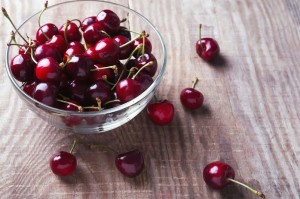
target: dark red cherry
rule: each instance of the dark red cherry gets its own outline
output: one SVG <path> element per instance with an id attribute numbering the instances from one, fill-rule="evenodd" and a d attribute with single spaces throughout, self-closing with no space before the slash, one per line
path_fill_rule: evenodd
<path id="1" fill-rule="evenodd" d="M 186 88 L 181 91 L 180 98 L 181 102 L 184 106 L 185 107 L 192 110 L 200 108 L 203 104 L 204 98 L 202 93 L 197 90 L 193 88 Z"/>
<path id="2" fill-rule="evenodd" d="M 82 20 L 81 25 L 81 30 L 84 31 L 85 31 L 86 28 L 90 25 L 97 22 L 97 17 L 95 16 L 92 16 L 88 17 Z"/>
<path id="3" fill-rule="evenodd" d="M 152 49 L 152 45 L 150 41 L 147 37 L 145 37 L 145 41 L 144 52 L 147 53 L 151 53 Z M 143 44 L 143 38 L 140 38 L 136 39 L 133 43 L 133 49 L 134 49 L 141 44 Z M 142 50 L 138 51 L 136 51 L 138 52 L 133 55 L 136 57 L 138 57 L 140 54 L 141 56 Z"/>
<path id="4" fill-rule="evenodd" d="M 110 10 L 106 9 L 107 10 L 102 10 L 97 16 L 97 21 L 104 27 L 105 33 L 106 31 L 109 35 L 113 35 L 119 31 L 120 27 L 120 20 L 117 14 Z"/>
<path id="5" fill-rule="evenodd" d="M 73 174 L 76 169 L 77 165 L 77 161 L 76 157 L 72 154 L 68 152 L 62 151 L 59 152 L 54 154 L 50 159 L 50 167 L 53 173 L 60 176 L 67 176 Z"/>
<path id="6" fill-rule="evenodd" d="M 110 38 L 105 38 L 96 43 L 96 44 L 92 50 L 93 52 L 90 53 L 90 54 L 87 52 L 90 57 L 96 61 L 96 62 L 105 66 L 109 66 L 117 64 L 119 62 L 118 58 L 119 54 L 119 50 L 120 50 L 119 46 L 114 39 Z"/>
<path id="7" fill-rule="evenodd" d="M 209 164 L 204 168 L 203 172 L 203 176 L 205 183 L 214 189 L 222 189 L 228 185 L 230 183 L 232 183 L 227 179 L 229 178 L 234 179 L 235 175 L 235 173 L 232 167 L 229 165 L 221 161 L 217 161 Z"/>
<path id="8" fill-rule="evenodd" d="M 81 32 L 80 32 L 78 27 L 75 23 L 71 22 L 70 22 L 66 30 L 67 40 L 68 42 L 77 41 L 81 41 L 82 36 Z M 65 28 L 65 24 L 61 26 L 59 30 L 59 34 L 63 36 L 64 37 Z"/>
<path id="9" fill-rule="evenodd" d="M 135 177 L 141 173 L 143 171 L 144 167 L 144 159 L 142 154 L 138 149 L 131 151 L 117 155 L 115 159 L 115 164 L 117 169 L 124 175 L 128 177 Z"/>
<path id="10" fill-rule="evenodd" d="M 54 35 L 58 34 L 58 29 L 55 25 L 51 23 L 48 23 L 43 25 L 39 28 L 38 29 L 36 33 L 36 40 L 39 44 L 43 44 L 48 40 L 44 35 L 45 33 L 49 39 L 53 37 Z"/>
<path id="11" fill-rule="evenodd" d="M 104 81 L 100 80 L 90 86 L 87 90 L 86 94 L 87 98 L 91 103 L 96 105 L 97 103 L 97 98 L 100 99 L 102 104 L 106 103 L 108 101 L 112 100 L 114 97 L 113 93 L 111 89 Z"/>
<path id="12" fill-rule="evenodd" d="M 64 54 L 63 60 L 65 63 L 69 60 L 68 59 L 75 55 L 81 55 L 85 53 L 85 49 L 84 51 L 81 47 L 77 46 L 72 46 L 70 47 L 66 50 Z"/>
<path id="13" fill-rule="evenodd" d="M 150 53 L 144 53 L 144 55 L 140 55 L 135 61 L 135 67 L 137 67 L 139 69 L 143 67 L 143 66 L 151 61 L 153 62 L 153 64 L 146 67 L 142 70 L 142 72 L 147 74 L 151 76 L 152 77 L 154 76 L 157 70 L 157 61 L 155 57 L 155 56 Z"/>
<path id="14" fill-rule="evenodd" d="M 55 85 L 49 82 L 39 82 L 35 87 L 35 89 L 33 93 L 33 98 L 38 101 L 46 105 L 54 107 L 56 104 L 56 96 L 57 98 L 58 89 Z"/>
<path id="15" fill-rule="evenodd" d="M 197 41 L 196 46 L 196 50 L 198 55 L 206 61 L 210 61 L 212 60 L 219 55 L 220 51 L 219 45 L 218 45 L 217 41 L 212 38 L 201 38 L 201 39 Z"/>
<path id="16" fill-rule="evenodd" d="M 113 69 L 112 68 L 108 68 L 103 66 L 99 64 L 95 64 L 94 66 L 93 64 L 92 70 L 94 71 L 91 71 L 91 81 L 94 82 L 101 80 L 103 80 L 105 77 L 108 81 L 113 82 L 114 82 L 114 80 L 115 74 Z"/>
<path id="17" fill-rule="evenodd" d="M 127 59 L 130 55 L 133 50 L 133 46 L 132 43 L 129 44 L 121 48 L 120 49 L 118 58 L 121 59 Z M 127 37 L 120 35 L 118 35 L 112 38 L 117 42 L 119 46 L 121 46 L 126 43 L 130 41 Z"/>
<path id="18" fill-rule="evenodd" d="M 108 37 L 103 31 L 103 27 L 98 23 L 94 23 L 90 25 L 84 30 L 83 35 L 85 41 L 89 46 L 93 46 L 100 40 L 104 38 Z"/>
<path id="19" fill-rule="evenodd" d="M 38 62 L 35 69 L 35 74 L 37 78 L 38 79 L 43 82 L 51 82 L 56 84 L 60 82 L 62 72 L 60 67 L 58 63 L 51 57 L 46 57 L 48 58 L 44 58 L 39 61 Z"/>
<path id="20" fill-rule="evenodd" d="M 67 90 L 67 94 L 73 99 L 80 103 L 81 104 L 86 104 L 86 91 L 88 87 L 88 85 L 86 81 L 82 81 L 74 80 L 70 82 L 69 82 Z"/>
<path id="21" fill-rule="evenodd" d="M 62 37 L 64 36 L 58 35 L 54 35 L 50 40 L 45 43 L 56 48 L 60 51 L 61 55 L 63 55 L 66 50 L 68 46 L 68 45 L 64 38 Z"/>
<path id="22" fill-rule="evenodd" d="M 116 89 L 116 94 L 118 99 L 123 103 L 125 103 L 133 99 L 142 93 L 143 91 L 141 84 L 135 80 L 128 78 L 122 80 L 117 84 Z"/>
<path id="23" fill-rule="evenodd" d="M 55 47 L 51 46 L 47 44 L 42 44 L 36 48 L 34 52 L 34 56 L 36 60 L 37 61 L 38 61 L 44 58 L 51 57 L 57 62 L 59 63 L 62 62 L 62 56 L 59 50 Z"/>
<path id="24" fill-rule="evenodd" d="M 82 55 L 73 55 L 67 63 L 66 67 L 65 65 L 65 70 L 70 77 L 78 80 L 83 81 L 88 79 L 90 74 L 90 70 L 94 63 L 89 57 Z"/>
<path id="25" fill-rule="evenodd" d="M 17 55 L 11 59 L 10 66 L 12 73 L 15 79 L 19 81 L 24 82 L 28 81 L 33 76 L 34 66 L 34 65 L 29 54 L 19 54 Z"/>
<path id="26" fill-rule="evenodd" d="M 142 88 L 143 92 L 144 91 L 153 83 L 153 80 L 151 76 L 147 74 L 141 72 L 141 73 L 138 74 L 135 78 L 135 80 L 141 84 Z"/>
<path id="27" fill-rule="evenodd" d="M 159 101 L 148 104 L 147 109 L 147 113 L 149 117 L 152 122 L 158 125 L 166 125 L 172 122 L 174 115 L 174 107 L 172 103 L 170 101 L 166 100 L 161 100 L 163 101 Z"/>
<path id="28" fill-rule="evenodd" d="M 76 47 L 80 48 L 84 51 L 85 51 L 85 47 L 84 46 L 81 42 L 77 41 L 73 41 L 71 42 L 70 42 L 68 47 L 70 48 L 71 47 Z"/>
<path id="29" fill-rule="evenodd" d="M 23 85 L 23 91 L 30 96 L 33 97 L 33 93 L 37 84 L 39 83 L 38 80 L 34 79 L 32 79 L 28 81 Z"/>

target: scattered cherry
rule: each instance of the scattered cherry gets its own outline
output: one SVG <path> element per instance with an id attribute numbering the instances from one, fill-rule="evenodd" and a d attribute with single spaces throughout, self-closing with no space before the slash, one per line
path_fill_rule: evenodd
<path id="1" fill-rule="evenodd" d="M 201 35 L 201 29 L 202 25 L 200 23 L 199 28 L 199 39 L 196 43 L 196 51 L 199 56 L 206 61 L 212 61 L 216 57 L 219 55 L 220 51 L 219 45 L 218 45 L 217 41 L 212 38 L 202 38 Z"/>
<path id="2" fill-rule="evenodd" d="M 244 184 L 238 181 L 234 180 L 235 176 L 235 173 L 233 168 L 229 165 L 228 164 L 221 161 L 216 161 L 209 164 L 204 168 L 203 172 L 203 176 L 205 183 L 211 187 L 211 188 L 219 190 L 225 188 L 229 183 L 233 182 L 242 186 L 246 188 L 258 196 L 262 197 L 260 198 L 265 198 L 265 195 L 262 193 L 253 189 L 247 185 Z"/>
<path id="3" fill-rule="evenodd" d="M 158 125 L 166 125 L 172 122 L 174 115 L 174 107 L 172 103 L 170 101 L 166 100 L 162 100 L 154 102 L 153 102 L 147 105 L 147 113 L 149 117 L 152 122 Z"/>
<path id="4" fill-rule="evenodd" d="M 182 103 L 184 107 L 185 107 L 192 110 L 200 108 L 203 104 L 204 98 L 202 93 L 195 89 L 195 85 L 197 84 L 198 80 L 198 78 L 196 78 L 193 83 L 193 84 L 192 88 L 186 88 L 181 91 L 180 96 L 181 103 Z"/>

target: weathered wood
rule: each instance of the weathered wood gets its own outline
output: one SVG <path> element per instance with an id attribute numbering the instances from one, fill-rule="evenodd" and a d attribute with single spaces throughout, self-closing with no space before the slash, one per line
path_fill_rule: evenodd
<path id="1" fill-rule="evenodd" d="M 296 0 L 266 0 L 262 1 L 238 0 L 193 0 L 185 1 L 159 0 L 143 1 L 118 1 L 143 14 L 153 22 L 163 35 L 168 51 L 167 71 L 156 97 L 162 99 L 166 98 L 173 102 L 176 108 L 176 116 L 171 125 L 163 127 L 153 125 L 148 119 L 145 111 L 127 124 L 109 133 L 95 135 L 79 136 L 69 132 L 63 132 L 46 124 L 26 107 L 13 90 L 4 68 L 5 48 L 11 28 L 8 22 L 2 16 L 0 29 L 1 41 L 0 55 L 2 61 L 0 69 L 0 110 L 1 114 L 0 129 L 0 198 L 208 198 L 212 199 L 257 198 L 244 189 L 233 185 L 220 192 L 209 189 L 202 180 L 202 170 L 207 163 L 221 159 L 232 165 L 236 171 L 236 178 L 264 192 L 267 198 L 299 198 L 300 188 L 300 139 L 299 135 L 300 73 L 300 2 Z M 105 143 L 121 152 L 136 148 L 141 149 L 145 153 L 146 169 L 139 177 L 133 179 L 124 178 L 114 167 L 114 155 L 100 150 L 90 150 L 87 145 L 91 143 Z M 80 137 L 81 142 L 75 150 L 79 166 L 75 174 L 70 177 L 61 179 L 51 173 L 48 163 L 49 157 L 57 150 L 67 150 L 75 137 Z M 203 23 L 203 36 L 214 37 L 220 43 L 222 58 L 210 64 L 200 60 L 195 51 L 195 43 L 198 38 L 198 23 Z M 179 96 L 181 89 L 188 87 L 196 75 L 200 80 L 197 87 L 205 96 L 204 107 L 199 111 L 191 112 L 184 109 L 180 103 Z M 29 0 L 17 1 L 2 0 L 2 6 L 8 10 L 16 24 L 20 24 L 23 20 L 43 7 L 43 1 L 33 2 Z M 51 0 L 50 5 L 63 0 Z"/>

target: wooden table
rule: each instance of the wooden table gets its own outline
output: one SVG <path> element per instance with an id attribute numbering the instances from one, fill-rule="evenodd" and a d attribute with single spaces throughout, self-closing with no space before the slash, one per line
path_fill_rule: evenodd
<path id="1" fill-rule="evenodd" d="M 183 1 L 159 0 L 142 1 L 124 0 L 119 2 L 143 14 L 153 22 L 162 33 L 168 50 L 167 71 L 157 94 L 158 98 L 171 100 L 176 108 L 174 121 L 169 126 L 159 127 L 151 123 L 144 111 L 129 123 L 109 133 L 82 136 L 69 132 L 65 132 L 48 125 L 27 108 L 14 91 L 4 69 L 5 48 L 12 27 L 2 16 L 0 33 L 1 37 L 0 98 L 1 123 L 0 130 L 0 198 L 137 198 L 192 198 L 223 199 L 258 198 L 240 186 L 231 185 L 222 191 L 215 191 L 207 187 L 202 178 L 202 169 L 211 161 L 222 160 L 232 165 L 236 172 L 236 178 L 263 192 L 270 199 L 292 199 L 299 198 L 300 188 L 300 105 L 300 2 L 296 0 L 266 0 L 262 1 L 240 0 L 187 0 Z M 102 143 L 122 152 L 135 148 L 142 150 L 145 156 L 146 169 L 141 175 L 133 179 L 124 177 L 114 168 L 114 157 L 111 153 L 99 150 L 90 150 L 86 145 L 90 143 Z M 70 177 L 60 178 L 52 174 L 49 168 L 48 158 L 57 150 L 68 150 L 75 136 L 79 137 L 82 143 L 78 145 L 75 151 L 79 164 L 76 173 Z M 211 64 L 205 62 L 196 55 L 195 43 L 198 38 L 198 23 L 203 23 L 203 35 L 213 37 L 218 41 L 221 48 L 221 58 Z M 19 1 L 1 0 L 1 6 L 5 7 L 17 24 L 42 8 L 45 2 L 27 0 Z M 191 85 L 191 80 L 196 76 L 200 79 L 197 89 L 201 90 L 205 97 L 204 107 L 194 112 L 185 110 L 178 99 L 181 89 Z M 64 0 L 51 0 L 48 4 L 55 4 Z"/>

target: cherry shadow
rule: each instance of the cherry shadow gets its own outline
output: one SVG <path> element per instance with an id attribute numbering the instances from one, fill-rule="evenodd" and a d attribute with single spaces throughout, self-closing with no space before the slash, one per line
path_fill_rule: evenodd
<path id="1" fill-rule="evenodd" d="M 218 69 L 222 68 L 225 69 L 223 68 L 228 68 L 228 61 L 225 57 L 225 56 L 221 54 L 213 60 L 207 63 L 211 66 L 217 69 L 220 68 Z"/>

